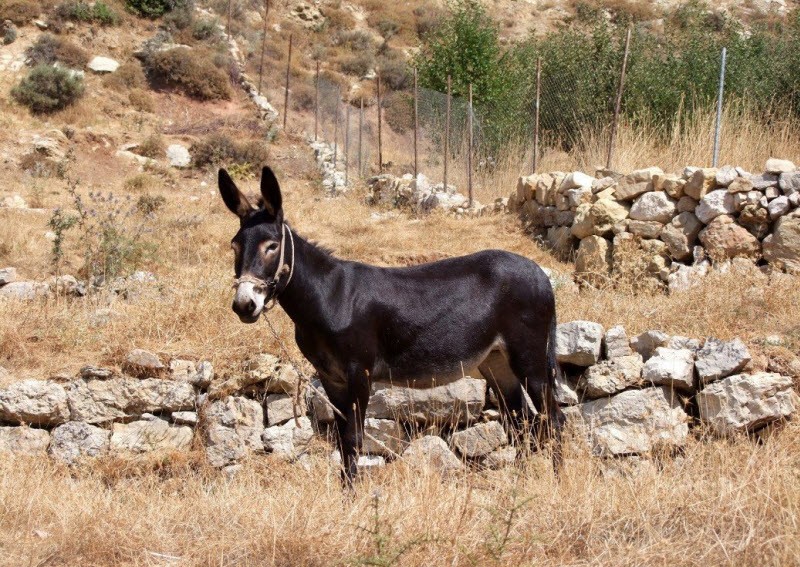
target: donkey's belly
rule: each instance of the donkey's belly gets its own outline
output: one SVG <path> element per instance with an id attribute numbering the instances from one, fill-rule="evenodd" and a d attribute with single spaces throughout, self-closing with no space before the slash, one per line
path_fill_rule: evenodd
<path id="1" fill-rule="evenodd" d="M 478 378 L 482 376 L 479 366 L 487 359 L 492 351 L 505 352 L 505 343 L 499 336 L 492 344 L 465 360 L 420 360 L 392 365 L 382 360 L 377 360 L 371 377 L 373 381 L 414 388 L 429 388 L 454 382 L 464 377 Z"/>

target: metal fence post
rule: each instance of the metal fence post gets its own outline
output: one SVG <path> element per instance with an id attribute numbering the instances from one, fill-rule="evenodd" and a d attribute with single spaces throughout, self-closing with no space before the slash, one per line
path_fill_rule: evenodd
<path id="1" fill-rule="evenodd" d="M 622 66 L 619 85 L 616 101 L 608 152 L 606 168 L 611 169 L 613 153 L 617 130 L 623 92 L 631 37 L 632 31 L 632 27 L 629 26 L 627 33 Z"/>
<path id="2" fill-rule="evenodd" d="M 283 129 L 286 130 L 287 123 L 289 90 L 290 70 L 292 53 L 293 35 L 294 34 L 290 34 L 289 39 L 289 48 L 288 52 L 286 73 L 285 82 L 284 106 Z"/>
<path id="3" fill-rule="evenodd" d="M 473 90 L 471 82 L 469 85 L 468 106 L 468 137 L 467 160 L 467 168 L 469 208 L 472 208 L 473 204 L 473 182 L 472 161 L 473 139 L 473 102 L 472 98 Z"/>
<path id="4" fill-rule="evenodd" d="M 723 46 L 721 56 L 721 64 L 718 95 L 716 120 L 714 142 L 713 151 L 712 166 L 717 168 L 718 164 L 719 152 L 721 128 L 723 101 L 727 50 Z"/>
<path id="5" fill-rule="evenodd" d="M 345 112 L 345 123 L 344 146 L 345 177 L 345 188 L 348 184 L 349 180 L 349 144 L 350 140 L 349 136 L 350 132 L 350 105 L 348 101 Z"/>
<path id="6" fill-rule="evenodd" d="M 362 96 L 360 100 L 359 122 L 358 143 L 358 173 L 359 177 L 363 177 L 362 154 L 363 156 L 362 147 L 363 126 L 364 108 L 364 101 Z"/>
<path id="7" fill-rule="evenodd" d="M 334 122 L 334 134 L 333 151 L 334 149 L 333 158 L 333 165 L 334 171 L 337 165 L 338 147 L 338 135 L 339 119 L 340 109 L 341 91 L 341 87 L 337 88 Z M 335 176 L 334 181 L 335 183 Z"/>
<path id="8" fill-rule="evenodd" d="M 446 112 L 444 138 L 444 152 L 443 175 L 443 190 L 447 192 L 448 172 L 449 142 L 450 124 L 451 91 L 451 76 L 448 74 L 447 81 Z"/>
<path id="9" fill-rule="evenodd" d="M 380 75 L 378 72 L 377 77 L 377 107 L 378 129 L 378 161 L 379 169 L 378 167 L 379 175 L 383 170 L 382 143 L 382 115 L 381 106 L 382 102 L 381 95 L 381 84 Z"/>
<path id="10" fill-rule="evenodd" d="M 537 61 L 536 86 L 535 112 L 534 121 L 534 135 L 533 146 L 532 169 L 532 173 L 536 173 L 538 165 L 539 143 L 539 130 L 540 110 L 541 88 L 541 57 L 539 57 Z"/>
<path id="11" fill-rule="evenodd" d="M 414 179 L 416 180 L 418 176 L 418 72 L 416 68 L 414 70 L 414 146 Z"/>
<path id="12" fill-rule="evenodd" d="M 319 106 L 319 83 L 320 63 L 318 59 L 316 62 L 315 85 L 315 103 L 314 126 L 314 141 L 316 142 L 318 139 Z"/>

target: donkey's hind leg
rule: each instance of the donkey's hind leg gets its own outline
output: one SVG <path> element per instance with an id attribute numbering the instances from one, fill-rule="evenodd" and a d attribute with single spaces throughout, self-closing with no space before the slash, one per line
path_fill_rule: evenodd
<path id="1" fill-rule="evenodd" d="M 497 396 L 503 418 L 507 429 L 518 445 L 522 445 L 529 437 L 533 433 L 532 429 L 535 419 L 535 414 L 531 409 L 525 395 L 522 385 L 510 366 L 506 354 L 501 351 L 492 351 L 483 363 L 479 364 L 479 370 Z"/>

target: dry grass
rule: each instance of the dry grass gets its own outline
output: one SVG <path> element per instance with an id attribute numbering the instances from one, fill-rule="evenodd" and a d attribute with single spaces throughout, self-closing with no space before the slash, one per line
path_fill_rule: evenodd
<path id="1" fill-rule="evenodd" d="M 637 470 L 630 463 L 618 462 L 622 474 L 603 473 L 615 465 L 590 458 L 574 442 L 569 444 L 564 476 L 556 481 L 544 456 L 533 455 L 516 468 L 461 474 L 444 479 L 436 474 L 408 470 L 402 461 L 363 478 L 352 498 L 342 495 L 336 468 L 327 463 L 323 446 L 314 451 L 308 467 L 255 457 L 232 480 L 203 466 L 200 457 L 175 456 L 147 464 L 110 460 L 72 471 L 42 460 L 0 462 L 0 565 L 421 565 L 585 565 L 608 566 L 661 565 L 786 566 L 800 562 L 797 520 L 800 509 L 800 437 L 795 426 L 759 446 L 745 439 L 707 443 L 691 440 L 683 456 Z"/>

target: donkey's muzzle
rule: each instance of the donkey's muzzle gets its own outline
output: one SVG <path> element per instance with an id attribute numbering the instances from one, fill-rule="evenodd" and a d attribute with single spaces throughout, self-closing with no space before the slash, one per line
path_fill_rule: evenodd
<path id="1" fill-rule="evenodd" d="M 232 306 L 233 311 L 237 314 L 242 322 L 247 323 L 256 323 L 263 310 L 266 297 L 260 290 L 256 290 L 252 282 L 241 282 L 237 287 Z"/>

